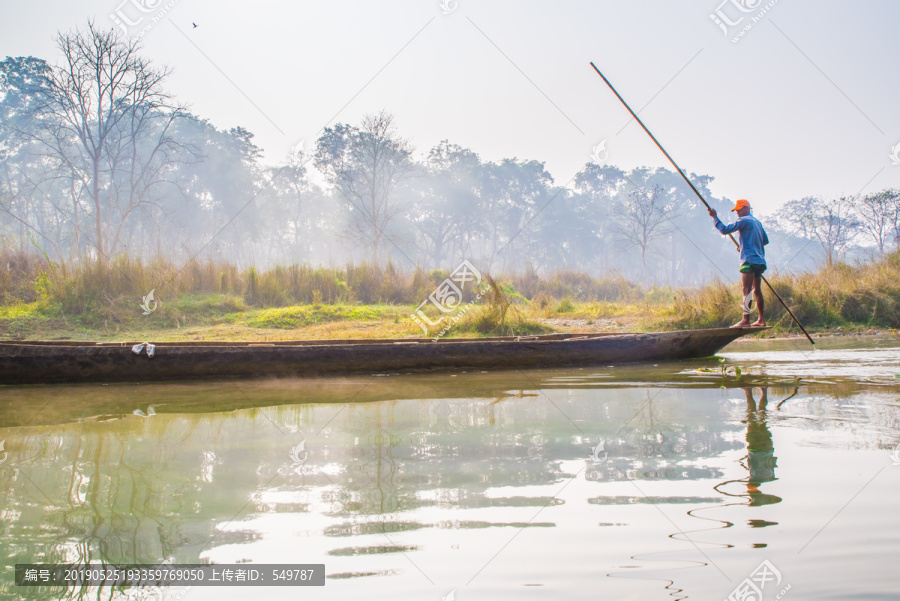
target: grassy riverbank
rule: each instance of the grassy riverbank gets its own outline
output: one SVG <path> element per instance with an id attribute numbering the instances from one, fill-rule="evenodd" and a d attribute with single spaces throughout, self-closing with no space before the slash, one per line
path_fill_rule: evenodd
<path id="1" fill-rule="evenodd" d="M 795 316 L 805 325 L 816 330 L 842 330 L 900 329 L 900 252 L 894 252 L 879 261 L 855 266 L 838 264 L 813 273 L 768 277 L 772 286 L 790 307 Z M 730 325 L 739 318 L 740 293 L 737 284 L 727 285 L 716 283 L 699 290 L 683 291 L 675 296 L 670 317 L 665 323 L 675 328 L 694 328 Z M 790 328 L 791 318 L 770 292 L 766 290 L 767 319 L 779 332 Z"/>
<path id="2" fill-rule="evenodd" d="M 222 264 L 193 262 L 182 268 L 164 260 L 147 264 L 124 258 L 105 264 L 92 263 L 70 268 L 49 264 L 38 255 L 0 255 L 0 339 L 147 340 L 258 340 L 344 338 L 350 337 L 401 338 L 424 335 L 410 315 L 449 274 L 445 271 L 403 273 L 389 265 L 383 268 L 367 265 L 339 268 L 279 267 L 263 272 Z M 542 278 L 533 273 L 500 276 L 491 291 L 478 300 L 471 289 L 464 300 L 466 310 L 450 328 L 446 336 L 516 335 L 566 331 L 644 331 L 728 326 L 740 318 L 737 282 L 717 283 L 695 290 L 644 289 L 622 278 L 593 278 L 583 273 L 559 272 Z M 877 262 L 858 266 L 838 265 L 815 273 L 770 277 L 774 287 L 811 331 L 823 333 L 856 333 L 900 328 L 900 252 Z M 767 293 L 767 317 L 775 329 L 767 335 L 791 335 L 798 331 L 772 295 Z M 140 306 L 150 289 L 155 291 L 148 316 Z M 433 321 L 439 317 L 433 309 L 428 315 Z M 435 335 L 440 327 L 430 329 L 428 336 Z"/>

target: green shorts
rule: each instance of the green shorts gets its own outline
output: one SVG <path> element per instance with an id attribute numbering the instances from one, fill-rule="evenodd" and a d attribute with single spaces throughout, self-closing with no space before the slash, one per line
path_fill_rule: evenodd
<path id="1" fill-rule="evenodd" d="M 756 275 L 760 275 L 766 270 L 767 266 L 765 264 L 761 264 L 743 263 L 739 269 L 740 273 L 751 273 Z"/>

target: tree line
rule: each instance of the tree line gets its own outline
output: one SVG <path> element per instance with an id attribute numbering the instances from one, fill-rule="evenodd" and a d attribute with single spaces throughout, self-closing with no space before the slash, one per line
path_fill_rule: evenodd
<path id="1" fill-rule="evenodd" d="M 677 174 L 664 168 L 621 168 L 589 161 L 568 185 L 559 185 L 540 161 L 511 158 L 487 162 L 474 151 L 445 140 L 421 154 L 396 129 L 394 117 L 385 110 L 364 116 L 358 124 L 337 123 L 325 129 L 310 151 L 297 150 L 276 164 L 266 163 L 250 132 L 239 126 L 223 130 L 188 110 L 165 90 L 168 72 L 141 55 L 139 41 L 89 25 L 57 36 L 59 60 L 55 66 L 37 57 L 9 57 L 0 63 L 0 234 L 4 246 L 23 249 L 36 245 L 47 258 L 67 265 L 86 260 L 106 261 L 115 256 L 224 259 L 245 265 L 387 262 L 425 269 L 452 267 L 465 258 L 487 270 L 508 271 L 568 269 L 600 274 L 615 272 L 649 283 L 688 285 L 734 272 L 735 254 L 713 229 L 705 212 Z M 830 264 L 863 245 L 882 254 L 900 245 L 900 193 L 890 189 L 863 196 L 792 200 L 765 222 L 770 231 L 772 265 L 804 270 L 819 258 Z M 727 213 L 733 201 L 711 194 L 712 176 L 690 175 L 712 206 Z"/>

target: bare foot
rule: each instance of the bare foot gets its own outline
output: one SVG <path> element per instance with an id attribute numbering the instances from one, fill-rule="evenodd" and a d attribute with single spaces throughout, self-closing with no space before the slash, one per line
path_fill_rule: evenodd
<path id="1" fill-rule="evenodd" d="M 765 321 L 760 319 L 753 323 L 750 327 L 766 327 L 766 323 Z"/>
<path id="2" fill-rule="evenodd" d="M 750 325 L 749 318 L 744 318 L 739 322 L 731 326 L 731 328 L 739 328 L 750 327 Z"/>

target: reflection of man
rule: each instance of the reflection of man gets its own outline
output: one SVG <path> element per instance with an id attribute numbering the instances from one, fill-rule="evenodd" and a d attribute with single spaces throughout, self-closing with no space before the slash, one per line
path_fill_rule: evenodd
<path id="1" fill-rule="evenodd" d="M 761 395 L 758 406 L 753 396 L 752 387 L 743 388 L 747 402 L 747 432 L 746 437 L 748 453 L 748 467 L 750 474 L 747 483 L 747 490 L 750 497 L 750 506 L 756 506 L 776 503 L 782 501 L 779 497 L 762 493 L 759 489 L 760 484 L 776 480 L 775 471 L 777 459 L 774 455 L 774 447 L 771 433 L 766 424 L 767 387 L 760 387 Z"/>
<path id="2" fill-rule="evenodd" d="M 764 304 L 761 283 L 762 273 L 766 270 L 765 251 L 764 246 L 770 242 L 761 223 L 750 214 L 750 203 L 743 199 L 737 201 L 732 211 L 736 211 L 738 218 L 736 222 L 726 226 L 719 218 L 715 209 L 709 208 L 709 215 L 714 218 L 714 225 L 723 236 L 738 231 L 739 239 L 741 266 L 739 270 L 742 277 L 742 303 L 743 319 L 732 327 L 765 327 Z M 758 320 L 752 324 L 750 323 L 751 299 L 755 299 L 758 312 Z"/>

